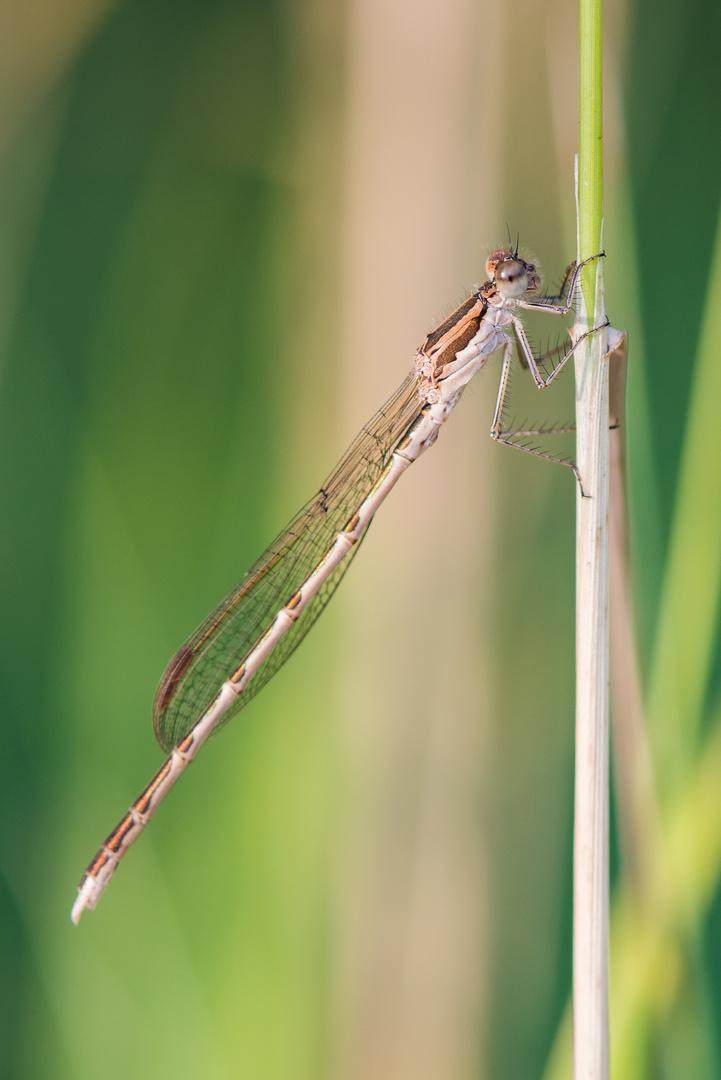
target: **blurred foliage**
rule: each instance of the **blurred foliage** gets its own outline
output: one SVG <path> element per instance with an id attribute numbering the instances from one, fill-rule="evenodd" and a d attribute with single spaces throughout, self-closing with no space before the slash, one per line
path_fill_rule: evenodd
<path id="1" fill-rule="evenodd" d="M 112 5 L 75 2 L 35 20 L 22 5 L 8 7 L 4 49 L 15 48 L 0 118 L 0 219 L 4 300 L 0 332 L 0 707 L 2 719 L 0 882 L 0 1076 L 11 1078 L 421 1076 L 407 1047 L 435 1017 L 460 1016 L 470 1051 L 448 1075 L 529 1078 L 567 1070 L 571 924 L 573 636 L 573 511 L 569 476 L 516 454 L 492 456 L 481 512 L 490 530 L 482 581 L 468 583 L 490 703 L 475 815 L 485 888 L 461 927 L 473 978 L 462 991 L 433 951 L 421 957 L 433 997 L 415 1000 L 409 927 L 442 925 L 442 910 L 418 925 L 420 878 L 441 879 L 443 861 L 398 874 L 400 943 L 348 918 L 344 889 L 380 901 L 397 867 L 391 854 L 372 881 L 347 825 L 349 774 L 337 661 L 357 622 L 339 597 L 283 675 L 205 752 L 136 847 L 97 911 L 74 930 L 67 917 L 82 866 L 161 761 L 150 732 L 149 703 L 168 657 L 320 481 L 353 433 L 340 422 L 341 249 L 347 240 L 347 126 L 354 109 L 354 52 L 371 8 L 307 0 L 125 0 Z M 609 3 L 606 199 L 607 307 L 615 326 L 630 328 L 628 426 L 633 564 L 658 816 L 644 838 L 644 888 L 638 892 L 614 836 L 612 978 L 614 1075 L 668 1079 L 719 1076 L 721 1015 L 721 785 L 719 781 L 719 451 L 716 425 L 721 176 L 713 133 L 721 104 L 721 12 L 710 0 Z M 484 2 L 467 30 L 485 61 L 507 60 L 524 78 L 494 79 L 503 105 L 490 107 L 484 72 L 458 126 L 496 192 L 478 204 L 491 245 L 503 237 L 505 219 L 542 253 L 551 281 L 562 272 L 572 243 L 573 56 L 565 6 L 520 2 L 501 17 Z M 414 172 L 429 160 L 409 162 L 406 200 L 391 210 L 422 238 L 427 261 L 452 265 L 445 300 L 479 260 L 472 174 L 458 228 L 468 249 L 452 263 L 429 221 L 413 216 Z M 426 804 L 412 785 L 388 798 L 382 771 L 367 774 L 365 801 L 412 848 Z M 380 594 L 376 637 L 401 673 L 414 673 L 408 700 L 431 699 L 424 663 L 401 654 L 415 617 L 387 626 Z M 415 586 L 434 660 L 455 617 L 435 606 L 433 585 L 450 567 L 436 564 Z M 403 61 L 404 7 L 390 8 L 378 60 L 381 69 Z M 493 377 L 455 419 L 459 432 L 489 426 Z M 408 1029 L 388 1035 L 370 1006 L 401 998 Z M 438 144 L 434 115 L 413 111 L 419 88 L 406 78 L 409 113 L 429 148 Z M 351 949 L 374 956 L 364 998 L 354 986 L 360 969 L 342 959 Z M 398 292 L 423 292 L 418 259 L 408 258 Z M 459 503 L 478 481 L 479 461 L 470 454 L 459 479 Z M 405 372 L 405 357 L 393 355 L 375 408 Z M 372 552 L 365 549 L 351 575 L 369 592 Z M 536 418 L 539 403 L 519 382 L 519 419 Z M 418 488 L 432 507 L 439 500 L 426 464 Z M 442 521 L 450 562 L 461 558 L 451 522 Z M 481 729 L 485 715 L 464 687 L 463 706 Z M 451 427 L 433 454 L 447 471 Z M 451 730 L 453 707 L 444 700 L 439 723 Z M 563 390 L 549 417 L 566 420 Z M 424 727 L 410 705 L 400 724 Z M 420 24 L 436 9 L 413 6 Z M 404 983 L 391 961 L 405 956 Z M 385 158 L 378 173 L 393 188 Z"/>

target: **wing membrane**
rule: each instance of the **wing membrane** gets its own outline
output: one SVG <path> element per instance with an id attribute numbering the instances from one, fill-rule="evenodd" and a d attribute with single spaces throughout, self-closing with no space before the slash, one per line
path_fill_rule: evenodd
<path id="1" fill-rule="evenodd" d="M 153 706 L 153 722 L 157 740 L 167 752 L 172 749 L 194 725 L 225 682 L 245 658 L 281 608 L 298 589 L 352 515 L 389 460 L 395 447 L 424 406 L 417 393 L 417 376 L 409 375 L 389 401 L 368 422 L 315 496 L 299 512 L 247 572 L 241 581 L 201 624 L 169 664 L 158 689 Z M 265 685 L 300 643 L 333 594 L 358 548 L 356 543 L 247 684 L 218 727 L 222 727 Z"/>

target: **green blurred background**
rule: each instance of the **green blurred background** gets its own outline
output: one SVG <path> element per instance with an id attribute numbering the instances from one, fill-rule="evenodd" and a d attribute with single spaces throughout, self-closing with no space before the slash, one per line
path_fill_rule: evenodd
<path id="1" fill-rule="evenodd" d="M 576 13 L 573 3 L 475 0 L 64 0 L 7 0 L 0 16 L 0 707 L 2 720 L 0 866 L 0 1075 L 4 1078 L 200 1078 L 398 1080 L 567 1077 L 571 947 L 574 489 L 570 472 L 490 444 L 496 371 L 481 375 L 438 442 L 383 508 L 338 598 L 285 670 L 200 757 L 125 863 L 96 911 L 73 929 L 68 916 L 82 868 L 163 759 L 149 726 L 152 694 L 169 657 L 321 481 L 360 426 L 400 383 L 424 334 L 483 273 L 485 254 L 512 230 L 540 256 L 553 284 L 575 252 L 572 168 L 577 139 Z M 631 330 L 628 406 L 632 557 L 649 738 L 636 747 L 627 818 L 613 837 L 612 1054 L 614 1077 L 721 1077 L 721 719 L 717 613 L 721 562 L 720 261 L 717 221 L 721 191 L 721 8 L 710 0 L 611 0 L 606 6 L 606 302 L 613 325 Z M 518 420 L 569 420 L 569 387 L 537 397 L 516 380 Z"/>

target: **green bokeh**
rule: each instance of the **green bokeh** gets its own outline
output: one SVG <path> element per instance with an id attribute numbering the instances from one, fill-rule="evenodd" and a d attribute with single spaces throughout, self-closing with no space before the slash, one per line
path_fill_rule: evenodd
<path id="1" fill-rule="evenodd" d="M 0 164 L 8 285 L 0 383 L 0 711 L 2 723 L 0 867 L 1 1077 L 331 1077 L 337 1038 L 335 867 L 341 778 L 334 702 L 325 691 L 341 622 L 332 606 L 282 676 L 202 755 L 122 869 L 98 910 L 74 930 L 67 917 L 82 866 L 162 760 L 150 730 L 150 701 L 167 659 L 319 482 L 340 448 L 325 408 L 334 388 L 335 255 L 313 260 L 299 177 L 288 165 L 290 147 L 306 138 L 328 190 L 328 250 L 342 242 L 336 220 L 344 148 L 338 116 L 345 86 L 346 13 L 329 3 L 317 18 L 333 20 L 335 58 L 323 73 L 324 123 L 339 123 L 319 137 L 300 107 L 299 25 L 307 10 L 301 3 L 136 0 L 111 6 L 18 125 Z M 570 992 L 573 645 L 573 527 L 570 477 L 512 454 L 499 458 L 495 551 L 490 588 L 494 706 L 493 773 L 478 801 L 489 822 L 485 1023 L 477 1035 L 479 1076 L 541 1076 Z M 645 678 L 650 678 L 701 326 L 719 300 L 707 293 L 721 194 L 718 141 L 720 13 L 710 0 L 679 4 L 636 0 L 628 5 L 622 73 L 606 73 L 623 105 L 622 151 L 608 157 L 606 194 L 607 306 L 614 325 L 630 328 L 629 443 L 633 553 Z M 721 897 L 716 866 L 712 891 L 680 934 L 682 965 L 675 998 L 637 1028 L 641 1075 L 665 1080 L 712 1073 L 721 1012 Z M 498 133 L 499 216 L 541 250 L 552 280 L 566 265 L 572 193 L 569 176 L 553 155 L 549 93 L 539 91 L 529 117 L 527 84 L 508 86 L 510 122 Z M 319 280 L 327 285 L 326 318 L 314 354 L 300 365 L 292 349 L 294 321 Z M 713 729 L 721 668 L 716 625 L 705 642 L 711 668 L 698 692 L 699 755 Z M 710 459 L 702 483 L 718 486 L 720 463 Z M 625 868 L 616 861 L 613 881 L 622 893 Z M 548 62 L 538 47 L 536 76 Z"/>

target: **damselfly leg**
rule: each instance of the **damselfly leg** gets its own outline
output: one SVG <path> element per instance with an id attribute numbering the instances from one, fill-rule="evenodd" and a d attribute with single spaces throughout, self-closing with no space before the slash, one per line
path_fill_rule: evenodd
<path id="1" fill-rule="evenodd" d="M 564 465 L 572 470 L 577 481 L 582 495 L 586 496 L 580 474 L 575 462 L 544 452 L 517 439 L 537 436 L 571 433 L 575 430 L 574 426 L 511 430 L 503 427 L 503 420 L 508 391 L 512 354 L 512 342 L 508 338 L 505 343 L 501 374 L 495 410 L 490 434 L 495 441 L 537 457 Z M 560 345 L 536 357 L 531 347 L 521 320 L 514 313 L 510 320 L 514 330 L 521 365 L 529 369 L 538 388 L 543 390 L 556 378 L 582 341 L 609 325 L 608 321 L 579 335 L 568 348 Z M 558 295 L 516 300 L 516 304 L 519 308 L 565 316 L 571 310 L 580 272 L 584 265 L 604 256 L 603 251 L 579 264 L 573 263 L 568 267 Z M 543 361 L 559 357 L 547 376 L 542 369 Z"/>

